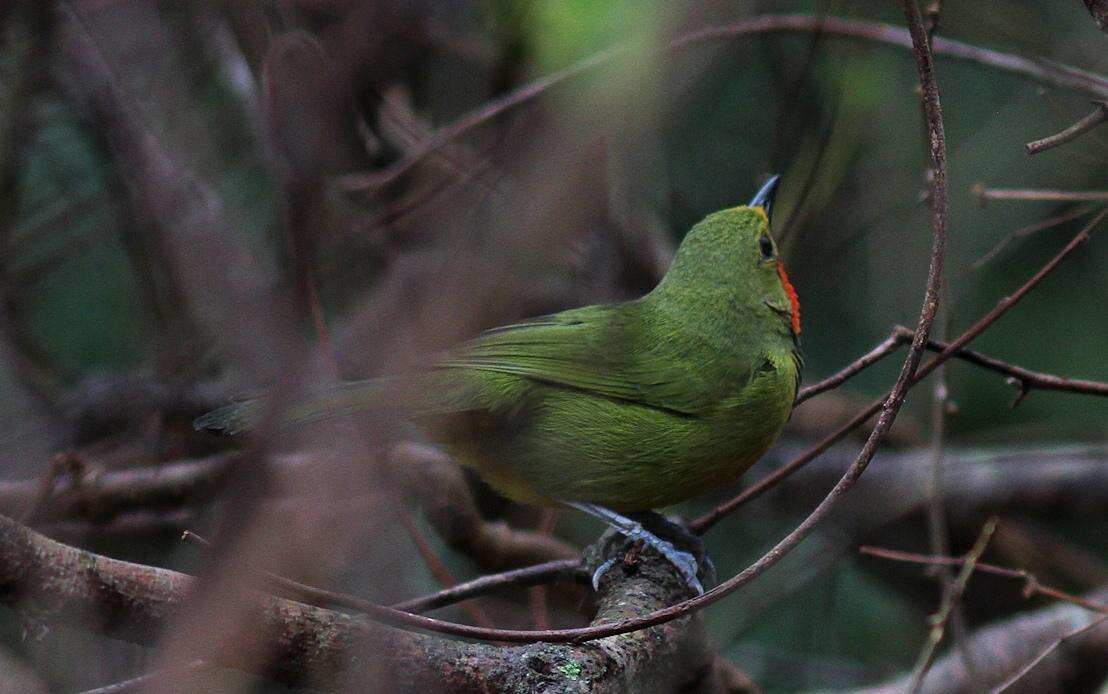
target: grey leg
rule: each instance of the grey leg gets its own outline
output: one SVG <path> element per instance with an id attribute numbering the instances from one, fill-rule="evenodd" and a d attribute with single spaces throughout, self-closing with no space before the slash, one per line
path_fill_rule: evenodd
<path id="1" fill-rule="evenodd" d="M 671 543 L 646 530 L 641 523 L 603 507 L 592 504 L 569 502 L 565 505 L 576 509 L 601 520 L 629 539 L 640 540 L 654 549 L 678 569 L 688 585 L 699 595 L 705 593 L 698 576 L 698 566 L 695 556 L 691 553 L 679 550 Z M 594 572 L 592 579 L 594 590 L 598 585 L 600 578 L 611 566 L 616 559 L 609 559 Z"/>

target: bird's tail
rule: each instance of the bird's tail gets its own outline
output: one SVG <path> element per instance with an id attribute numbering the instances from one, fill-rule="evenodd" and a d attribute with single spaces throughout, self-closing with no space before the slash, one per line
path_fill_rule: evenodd
<path id="1" fill-rule="evenodd" d="M 261 398 L 242 402 L 229 404 L 207 413 L 193 420 L 193 427 L 199 431 L 206 431 L 228 435 L 238 435 L 249 431 L 256 425 L 261 414 L 262 404 Z"/>
<path id="2" fill-rule="evenodd" d="M 398 377 L 346 382 L 315 393 L 303 401 L 290 406 L 282 413 L 281 422 L 284 426 L 307 424 L 342 417 L 356 415 L 361 421 L 380 422 L 403 419 L 415 419 L 467 409 L 467 399 L 454 384 L 430 375 L 419 377 Z M 264 397 L 231 404 L 206 413 L 193 422 L 196 429 L 230 435 L 236 435 L 248 432 L 257 426 L 265 412 L 266 402 Z"/>

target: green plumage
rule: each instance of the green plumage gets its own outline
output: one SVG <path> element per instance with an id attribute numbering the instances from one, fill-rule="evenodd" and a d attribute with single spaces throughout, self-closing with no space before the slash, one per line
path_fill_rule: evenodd
<path id="1" fill-rule="evenodd" d="M 662 283 L 641 299 L 616 305 L 583 307 L 486 332 L 446 354 L 430 372 L 413 377 L 407 392 L 417 394 L 403 406 L 404 416 L 421 423 L 463 464 L 473 467 L 486 481 L 509 497 L 528 503 L 583 502 L 627 512 L 667 506 L 739 477 L 772 444 L 787 420 L 800 382 L 794 302 L 790 300 L 762 208 L 740 207 L 712 214 L 689 231 Z M 348 384 L 290 412 L 289 418 L 303 423 L 338 413 L 360 412 L 381 417 L 380 381 Z M 248 402 L 213 412 L 197 423 L 204 428 L 235 430 L 247 429 L 257 407 Z"/>

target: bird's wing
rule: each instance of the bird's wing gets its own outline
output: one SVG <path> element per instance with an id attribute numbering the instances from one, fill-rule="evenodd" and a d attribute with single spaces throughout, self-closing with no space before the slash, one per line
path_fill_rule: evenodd
<path id="1" fill-rule="evenodd" d="M 641 333 L 618 307 L 590 306 L 491 330 L 462 345 L 439 363 L 440 367 L 493 372 L 512 375 L 538 382 L 577 390 L 588 394 L 631 402 L 685 416 L 697 416 L 707 405 L 698 381 L 701 375 L 665 359 L 651 358 L 642 345 Z"/>

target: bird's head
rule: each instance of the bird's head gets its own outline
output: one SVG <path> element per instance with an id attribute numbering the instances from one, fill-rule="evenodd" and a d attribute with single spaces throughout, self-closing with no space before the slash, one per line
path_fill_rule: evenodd
<path id="1" fill-rule="evenodd" d="M 690 230 L 678 249 L 671 267 L 661 286 L 689 295 L 716 298 L 712 303 L 722 308 L 727 305 L 736 306 L 742 313 L 777 317 L 796 339 L 800 332 L 800 308 L 797 295 L 789 279 L 770 231 L 770 216 L 780 177 L 774 175 L 762 187 L 748 205 L 722 210 L 709 215 Z M 719 297 L 727 297 L 726 303 L 720 304 Z"/>

